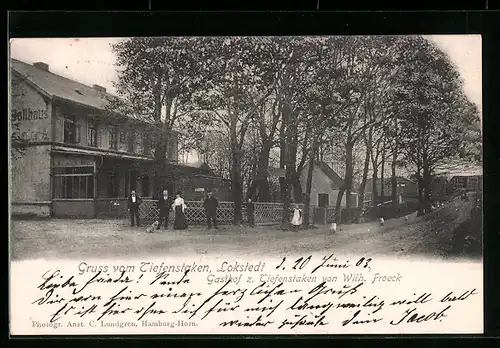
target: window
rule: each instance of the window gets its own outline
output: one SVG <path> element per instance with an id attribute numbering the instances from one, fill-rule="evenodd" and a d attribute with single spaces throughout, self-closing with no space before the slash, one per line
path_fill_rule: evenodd
<path id="1" fill-rule="evenodd" d="M 137 172 L 136 171 L 132 171 L 129 173 L 130 181 L 130 191 L 135 190 L 136 190 L 137 174 Z"/>
<path id="2" fill-rule="evenodd" d="M 56 167 L 54 170 L 54 198 L 67 199 L 90 199 L 94 198 L 94 180 L 93 167 Z"/>
<path id="3" fill-rule="evenodd" d="M 154 155 L 155 153 L 156 148 L 156 144 L 154 138 L 151 138 L 150 143 L 150 149 L 149 154 Z"/>
<path id="4" fill-rule="evenodd" d="M 462 189 L 466 188 L 466 178 L 464 177 L 456 177 L 453 185 L 454 189 Z"/>
<path id="5" fill-rule="evenodd" d="M 90 120 L 89 122 L 88 129 L 88 145 L 93 147 L 97 147 L 97 123 L 94 121 Z"/>
<path id="6" fill-rule="evenodd" d="M 129 187 L 130 185 L 130 173 L 128 172 L 126 172 L 125 177 L 125 185 L 124 196 L 126 199 L 129 195 L 130 191 Z"/>
<path id="7" fill-rule="evenodd" d="M 113 170 L 108 173 L 107 197 L 112 198 L 117 198 L 119 194 L 119 179 L 118 174 L 116 170 Z"/>
<path id="8" fill-rule="evenodd" d="M 80 125 L 77 124 L 74 116 L 66 116 L 64 119 L 64 142 L 67 143 L 76 143 L 80 142 Z"/>
<path id="9" fill-rule="evenodd" d="M 109 126 L 109 148 L 113 149 L 117 149 L 118 134 L 117 127 L 115 126 Z"/>
<path id="10" fill-rule="evenodd" d="M 129 135 L 128 136 L 128 151 L 132 153 L 134 152 L 134 149 L 135 135 L 133 131 L 130 131 Z"/>
<path id="11" fill-rule="evenodd" d="M 478 182 L 478 178 L 476 177 L 469 177 L 468 179 L 467 188 L 470 190 L 478 190 L 479 186 Z"/>
<path id="12" fill-rule="evenodd" d="M 150 185 L 150 181 L 149 176 L 145 175 L 147 176 L 143 176 L 142 181 L 142 195 L 145 197 L 149 197 L 150 193 L 149 186 Z"/>
<path id="13" fill-rule="evenodd" d="M 150 154 L 151 138 L 149 134 L 145 133 L 143 135 L 143 154 Z"/>
<path id="14" fill-rule="evenodd" d="M 126 144 L 127 142 L 127 134 L 124 132 L 120 132 L 120 143 L 122 144 Z"/>
<path id="15" fill-rule="evenodd" d="M 329 196 L 328 194 L 320 193 L 322 194 L 318 194 L 318 206 L 321 207 L 325 207 L 329 205 Z"/>

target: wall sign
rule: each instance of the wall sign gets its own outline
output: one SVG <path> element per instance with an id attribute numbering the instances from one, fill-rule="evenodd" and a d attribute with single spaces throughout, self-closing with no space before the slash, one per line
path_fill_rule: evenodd
<path id="1" fill-rule="evenodd" d="M 69 158 L 63 157 L 65 158 L 56 158 L 54 161 L 54 167 L 67 167 L 82 166 L 86 166 L 93 167 L 95 162 L 94 159 L 84 158 L 73 158 L 67 157 Z"/>
<path id="2" fill-rule="evenodd" d="M 48 119 L 48 111 L 45 109 L 38 109 L 24 108 L 21 110 L 13 110 L 12 113 L 12 121 L 31 121 L 44 120 Z"/>
<path id="3" fill-rule="evenodd" d="M 38 141 L 49 141 L 50 137 L 47 129 L 31 129 L 27 128 L 29 129 L 22 129 L 24 130 L 20 132 L 20 137 L 25 140 Z"/>

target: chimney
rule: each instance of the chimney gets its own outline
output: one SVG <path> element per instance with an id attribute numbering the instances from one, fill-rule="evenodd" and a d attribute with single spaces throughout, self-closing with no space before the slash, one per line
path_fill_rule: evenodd
<path id="1" fill-rule="evenodd" d="M 99 91 L 99 92 L 106 93 L 106 88 L 102 86 L 95 84 L 93 86 L 94 90 L 95 89 Z"/>
<path id="2" fill-rule="evenodd" d="M 33 63 L 33 66 L 37 67 L 37 68 L 45 71 L 49 71 L 49 65 L 47 63 L 41 62 L 37 62 Z"/>

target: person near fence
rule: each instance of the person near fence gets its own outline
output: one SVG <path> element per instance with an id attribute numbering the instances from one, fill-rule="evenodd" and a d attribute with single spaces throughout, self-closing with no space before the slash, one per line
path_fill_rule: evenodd
<path id="1" fill-rule="evenodd" d="M 291 223 L 295 231 L 298 231 L 303 221 L 302 210 L 296 205 L 294 205 L 293 210 L 293 214 L 292 218 Z"/>
<path id="2" fill-rule="evenodd" d="M 183 199 L 180 192 L 178 192 L 174 201 L 172 205 L 172 208 L 175 213 L 174 225 L 173 228 L 177 230 L 184 229 L 188 228 L 185 215 L 185 209 L 187 208 Z"/>
<path id="3" fill-rule="evenodd" d="M 131 221 L 131 225 L 132 227 L 136 225 L 140 227 L 140 216 L 139 209 L 142 202 L 142 198 L 133 190 L 132 190 L 129 196 L 127 204 L 127 208 L 130 213 Z"/>
<path id="4" fill-rule="evenodd" d="M 255 225 L 254 215 L 255 207 L 254 203 L 253 203 L 251 198 L 248 198 L 247 204 L 246 207 L 248 222 L 248 223 L 250 227 L 254 227 Z"/>
<path id="5" fill-rule="evenodd" d="M 217 216 L 218 201 L 213 195 L 211 191 L 207 192 L 207 196 L 204 201 L 203 205 L 204 207 L 207 220 L 207 225 L 209 229 L 212 227 L 212 223 L 215 229 L 218 229 L 217 220 Z"/>
<path id="6" fill-rule="evenodd" d="M 159 210 L 159 223 L 156 229 L 159 230 L 164 223 L 164 229 L 168 229 L 169 218 L 169 214 L 171 207 L 172 203 L 170 198 L 168 194 L 168 190 L 163 190 L 163 191 L 159 198 L 157 203 L 157 207 Z"/>

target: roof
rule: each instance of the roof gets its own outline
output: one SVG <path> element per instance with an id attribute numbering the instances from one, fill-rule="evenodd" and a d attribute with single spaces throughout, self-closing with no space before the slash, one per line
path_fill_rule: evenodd
<path id="1" fill-rule="evenodd" d="M 99 90 L 95 88 L 76 81 L 36 67 L 36 66 L 11 58 L 11 68 L 34 86 L 37 90 L 51 98 L 56 97 L 75 103 L 94 108 L 105 110 L 110 100 L 121 100 L 117 96 Z M 143 119 L 133 115 L 124 115 L 136 119 Z"/>
<path id="2" fill-rule="evenodd" d="M 79 148 L 63 146 L 57 146 L 52 147 L 52 151 L 54 152 L 66 154 L 81 155 L 98 156 L 102 156 L 130 159 L 150 161 L 154 160 L 152 158 L 144 155 L 134 155 L 129 153 L 114 151 L 108 151 L 101 149 L 96 149 L 94 150 Z"/>
<path id="3" fill-rule="evenodd" d="M 176 165 L 188 167 L 206 169 L 210 169 L 210 168 L 207 163 L 203 162 L 183 162 L 181 163 L 177 163 Z"/>
<path id="4" fill-rule="evenodd" d="M 268 168 L 268 172 L 269 176 L 278 177 L 285 177 L 285 170 L 284 168 L 280 168 L 269 166 Z"/>
<path id="5" fill-rule="evenodd" d="M 188 169 L 192 172 L 204 173 L 209 174 L 213 174 L 213 170 L 208 166 L 208 164 L 201 162 L 184 163 L 174 162 L 169 162 L 168 165 L 172 167 L 185 170 Z"/>
<path id="6" fill-rule="evenodd" d="M 315 164 L 318 167 L 324 172 L 327 177 L 331 180 L 334 185 L 338 188 L 342 185 L 344 181 L 329 165 L 322 161 L 316 161 Z"/>
<path id="7" fill-rule="evenodd" d="M 20 74 L 50 96 L 56 96 L 64 99 L 96 108 L 104 109 L 108 102 L 108 98 L 118 98 L 106 92 L 102 92 L 94 88 L 45 70 L 15 59 L 11 59 L 11 65 L 12 69 Z"/>
<path id="8" fill-rule="evenodd" d="M 405 183 L 412 184 L 416 184 L 415 182 L 407 178 L 401 176 L 397 176 L 397 179 L 398 183 L 404 182 Z M 366 183 L 366 187 L 371 187 L 373 182 L 373 178 L 368 178 Z M 391 179 L 391 177 L 386 177 L 388 178 L 384 178 L 384 182 L 392 180 Z M 381 182 L 381 178 L 377 178 L 377 184 L 380 184 Z"/>
<path id="9" fill-rule="evenodd" d="M 453 177 L 464 176 L 479 176 L 483 175 L 483 169 L 480 165 L 468 162 L 457 160 L 451 161 L 435 169 L 435 174 L 439 176 L 444 176 L 449 179 Z"/>

